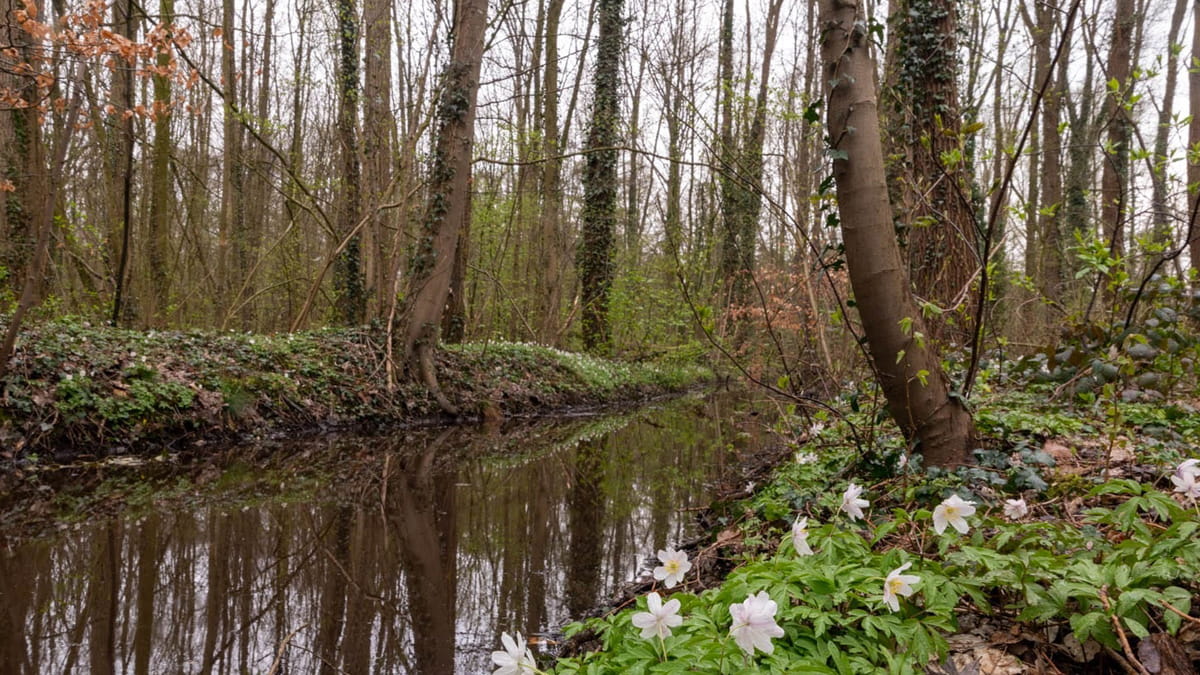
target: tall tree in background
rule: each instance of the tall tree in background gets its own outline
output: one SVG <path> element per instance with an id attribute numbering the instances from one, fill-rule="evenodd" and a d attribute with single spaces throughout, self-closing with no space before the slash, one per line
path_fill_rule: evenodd
<path id="1" fill-rule="evenodd" d="M 720 126 L 718 147 L 721 231 L 720 265 L 721 275 L 726 285 L 725 292 L 727 302 L 742 301 L 744 280 L 739 277 L 738 272 L 742 259 L 740 235 L 741 231 L 739 215 L 744 194 L 738 183 L 735 168 L 737 164 L 737 145 L 734 126 L 736 89 L 734 79 L 733 48 L 734 0 L 724 0 L 722 4 L 722 20 L 719 38 L 718 67 L 719 89 L 718 93 Z"/>
<path id="2" fill-rule="evenodd" d="M 1056 79 L 1053 71 L 1052 40 L 1059 11 L 1056 0 L 1041 0 L 1036 3 L 1035 18 L 1032 26 L 1035 48 L 1035 75 L 1033 87 L 1038 89 L 1048 80 L 1040 111 L 1041 119 L 1040 188 L 1037 212 L 1038 216 L 1037 242 L 1027 241 L 1026 245 L 1036 253 L 1036 283 L 1044 301 L 1057 302 L 1062 298 L 1062 239 L 1061 220 L 1063 193 L 1062 164 L 1061 104 L 1064 93 L 1064 83 Z M 1043 312 L 1043 324 L 1048 322 Z"/>
<path id="3" fill-rule="evenodd" d="M 827 93 L 827 127 L 834 156 L 833 167 L 847 267 L 876 376 L 888 402 L 888 410 L 908 441 L 922 454 L 926 465 L 951 466 L 965 462 L 974 433 L 970 415 L 960 402 L 949 397 L 949 382 L 931 345 L 917 335 L 925 326 L 914 300 L 894 232 L 879 130 L 880 126 L 865 12 L 851 0 L 820 0 L 820 23 L 822 30 L 822 55 Z"/>
<path id="4" fill-rule="evenodd" d="M 217 249 L 217 282 L 221 289 L 218 295 L 219 307 L 229 308 L 235 292 L 241 285 L 241 270 L 237 268 L 233 255 L 234 241 L 242 239 L 245 226 L 245 206 L 244 193 L 245 171 L 243 156 L 244 134 L 239 117 L 236 53 L 237 40 L 235 36 L 236 18 L 233 0 L 222 0 L 221 61 L 221 94 L 224 100 L 223 111 L 223 150 L 220 231 Z"/>
<path id="5" fill-rule="evenodd" d="M 758 80 L 757 94 L 751 105 L 748 95 L 741 97 L 749 106 L 747 124 L 741 125 L 736 118 L 745 117 L 732 104 L 738 97 L 733 76 L 732 42 L 733 24 L 733 1 L 725 0 L 723 12 L 719 65 L 721 72 L 721 101 L 720 161 L 721 213 L 723 228 L 723 244 L 721 250 L 721 270 L 726 282 L 732 284 L 728 290 L 730 302 L 742 305 L 749 300 L 750 276 L 754 272 L 763 190 L 762 181 L 764 168 L 763 157 L 771 65 L 776 45 L 782 0 L 772 0 L 768 3 L 765 30 L 764 47 Z M 749 66 L 750 56 L 747 52 L 746 86 L 753 78 Z M 750 20 L 747 16 L 747 33 L 750 29 Z"/>
<path id="6" fill-rule="evenodd" d="M 609 293 L 614 273 L 613 251 L 616 222 L 617 194 L 617 145 L 619 137 L 619 75 L 623 50 L 622 25 L 622 0 L 598 0 L 598 34 L 592 116 L 586 143 L 587 155 L 583 178 L 582 232 L 577 255 L 577 263 L 581 280 L 583 341 L 587 351 L 605 353 L 610 348 Z"/>
<path id="7" fill-rule="evenodd" d="M 127 272 L 129 261 L 133 211 L 133 195 L 134 121 L 133 114 L 135 95 L 133 76 L 134 66 L 132 55 L 128 54 L 123 58 L 113 57 L 118 66 L 113 70 L 109 112 L 108 189 L 110 210 L 109 215 L 109 249 L 114 269 L 114 294 L 110 320 L 115 326 L 136 313 L 127 299 Z M 118 33 L 128 40 L 137 41 L 138 24 L 132 0 L 118 1 L 112 4 L 114 24 Z"/>
<path id="8" fill-rule="evenodd" d="M 1185 237 L 1189 250 L 1195 285 L 1200 287 L 1200 225 L 1197 221 L 1200 210 L 1200 158 L 1191 157 L 1189 153 L 1187 168 L 1188 198 L 1188 210 Z M 1190 65 L 1188 69 L 1190 121 L 1189 125 L 1188 148 L 1200 147 L 1200 68 L 1196 68 L 1200 61 L 1200 0 L 1196 0 L 1193 4 L 1193 30 Z"/>
<path id="9" fill-rule="evenodd" d="M 155 60 L 161 70 L 153 76 L 154 106 L 154 138 L 152 150 L 151 201 L 147 241 L 150 295 L 150 304 L 145 315 L 151 325 L 162 327 L 169 302 L 171 276 L 168 269 L 168 260 L 170 256 L 170 224 L 173 213 L 174 193 L 172 189 L 171 176 L 171 81 L 164 70 L 171 64 L 172 55 L 164 49 Z M 169 33 L 174 19 L 174 0 L 159 0 L 160 22 Z"/>
<path id="10" fill-rule="evenodd" d="M 36 58 L 34 41 L 16 14 L 25 6 L 18 0 L 0 0 L 0 44 L 7 48 L 0 50 L 0 91 L 10 92 L 19 98 L 20 104 L 0 106 L 0 266 L 5 277 L 3 281 L 14 296 L 20 293 L 25 269 L 32 256 L 36 224 L 41 205 L 36 196 L 46 189 L 41 180 L 44 176 L 41 126 L 37 105 L 40 97 L 34 76 L 23 71 L 21 64 L 31 62 Z"/>
<path id="11" fill-rule="evenodd" d="M 358 50 L 358 18 L 354 0 L 338 0 L 339 60 L 339 83 L 338 138 L 342 162 L 341 197 L 337 219 L 336 236 L 341 239 L 348 239 L 335 260 L 334 277 L 335 304 L 339 321 L 346 325 L 362 324 L 365 313 L 366 300 L 361 269 L 361 233 L 355 232 L 361 213 L 361 173 L 357 132 L 357 111 L 359 99 Z"/>
<path id="12" fill-rule="evenodd" d="M 891 8 L 884 101 L 889 175 L 894 219 L 905 228 L 908 266 L 917 295 L 946 311 L 929 322 L 934 336 L 966 344 L 970 329 L 966 313 L 954 310 L 973 307 L 972 279 L 979 268 L 976 218 L 969 199 L 969 170 L 961 146 L 961 117 L 957 81 L 958 68 L 957 45 L 957 0 L 898 0 Z"/>
<path id="13" fill-rule="evenodd" d="M 433 363 L 433 356 L 449 291 L 459 236 L 464 220 L 469 217 L 472 151 L 479 79 L 487 20 L 487 0 L 457 0 L 451 31 L 451 58 L 443 74 L 437 113 L 437 126 L 428 197 L 419 237 L 410 266 L 403 331 L 403 354 L 410 373 L 421 377 L 447 412 L 458 412 L 439 390 Z"/>
<path id="14" fill-rule="evenodd" d="M 538 296 L 542 299 L 540 337 L 542 343 L 554 345 L 558 342 L 559 324 L 559 309 L 561 302 L 562 251 L 561 212 L 564 204 L 561 183 L 561 165 L 559 141 L 559 61 L 558 34 L 564 0 L 547 0 L 545 24 L 545 65 L 542 88 L 542 120 L 543 162 L 541 180 L 542 207 L 541 212 L 541 237 L 543 275 L 539 276 L 542 286 Z"/>
<path id="15" fill-rule="evenodd" d="M 1130 141 L 1132 133 L 1132 124 L 1126 104 L 1131 93 L 1132 31 L 1136 19 L 1133 0 L 1116 0 L 1107 63 L 1108 92 L 1105 101 L 1103 119 L 1108 131 L 1103 164 L 1101 188 L 1101 230 L 1109 244 L 1112 255 L 1121 256 L 1125 255 L 1125 215 L 1127 211 L 1127 193 Z"/>
<path id="16" fill-rule="evenodd" d="M 1164 91 L 1155 131 L 1154 154 L 1151 159 L 1153 236 L 1156 243 L 1164 247 L 1170 246 L 1172 228 L 1168 196 L 1168 166 L 1170 162 L 1168 145 L 1174 111 L 1174 104 L 1178 79 L 1178 57 L 1183 48 L 1179 41 L 1179 35 L 1189 0 L 1176 0 L 1168 33 L 1168 50 Z"/>
<path id="17" fill-rule="evenodd" d="M 363 203 L 371 215 L 363 234 L 363 273 L 369 287 L 367 295 L 374 300 L 372 316 L 383 316 L 389 307 L 388 300 L 394 286 L 392 278 L 394 267 L 388 224 L 395 216 L 375 209 L 392 199 L 392 166 L 395 161 L 396 120 L 392 110 L 391 23 L 391 4 L 383 0 L 364 0 L 363 18 L 365 38 L 362 153 L 363 157 Z"/>

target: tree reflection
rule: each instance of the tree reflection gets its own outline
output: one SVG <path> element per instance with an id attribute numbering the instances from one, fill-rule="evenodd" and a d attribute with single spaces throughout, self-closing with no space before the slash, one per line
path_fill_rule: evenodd
<path id="1" fill-rule="evenodd" d="M 570 539 L 568 572 L 566 576 L 566 598 L 568 611 L 573 616 L 581 616 L 594 606 L 598 600 L 603 541 L 599 534 L 604 529 L 605 505 L 602 488 L 605 472 L 605 456 L 603 438 L 581 443 L 576 453 L 573 480 L 568 499 L 569 535 Z"/>
<path id="2" fill-rule="evenodd" d="M 702 502 L 711 467 L 721 459 L 719 423 L 686 402 L 659 412 L 649 425 L 632 416 L 510 426 L 494 435 L 457 430 L 317 441 L 288 450 L 299 457 L 331 457 L 353 480 L 335 481 L 299 498 L 214 499 L 206 506 L 114 522 L 86 523 L 54 540 L 34 541 L 0 554 L 0 673 L 109 672 L 286 673 L 475 673 L 485 671 L 501 631 L 538 635 L 581 615 L 639 573 L 639 561 L 684 535 L 690 517 L 679 509 Z M 260 494 L 261 486 L 234 484 L 233 494 Z"/>

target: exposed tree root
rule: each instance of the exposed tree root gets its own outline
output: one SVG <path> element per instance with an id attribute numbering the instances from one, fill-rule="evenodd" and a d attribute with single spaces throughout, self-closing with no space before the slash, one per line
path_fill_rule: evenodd
<path id="1" fill-rule="evenodd" d="M 433 396 L 443 411 L 454 416 L 459 415 L 459 409 L 450 402 L 441 389 L 437 379 L 435 367 L 433 361 L 433 350 L 428 341 L 422 340 L 417 344 L 417 360 L 421 378 L 426 387 Z"/>

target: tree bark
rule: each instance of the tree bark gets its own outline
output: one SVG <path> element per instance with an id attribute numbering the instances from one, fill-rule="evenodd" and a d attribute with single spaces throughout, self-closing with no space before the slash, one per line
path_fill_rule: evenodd
<path id="1" fill-rule="evenodd" d="M 223 106 L 222 179 L 221 213 L 217 255 L 217 280 L 219 296 L 218 305 L 226 315 L 235 292 L 241 285 L 241 273 L 233 257 L 233 242 L 242 237 L 245 224 L 243 138 L 243 131 L 235 111 L 239 109 L 236 64 L 235 10 L 233 0 L 222 0 L 221 69 Z"/>
<path id="2" fill-rule="evenodd" d="M 366 300 L 361 269 L 361 233 L 353 233 L 361 214 L 361 172 L 357 132 L 357 111 L 359 95 L 358 54 L 358 19 L 354 0 L 338 0 L 338 23 L 340 39 L 338 137 L 343 169 L 341 199 L 336 230 L 339 239 L 349 237 L 347 244 L 337 256 L 334 265 L 334 281 L 335 303 L 338 319 L 345 325 L 359 325 L 364 321 Z"/>
<path id="3" fill-rule="evenodd" d="M 1167 188 L 1168 144 L 1174 110 L 1174 102 L 1178 79 L 1178 56 L 1183 47 L 1178 43 L 1179 34 L 1188 4 L 1188 0 L 1176 0 L 1168 35 L 1168 53 L 1166 65 L 1166 80 L 1156 128 L 1152 171 L 1153 191 L 1152 198 L 1153 240 L 1164 248 L 1168 247 L 1172 236 Z M 1150 260 L 1149 265 L 1155 264 Z"/>
<path id="4" fill-rule="evenodd" d="M 976 306 L 972 280 L 980 265 L 976 219 L 969 198 L 969 163 L 962 148 L 961 113 L 957 83 L 957 4 L 955 0 L 899 0 L 891 14 L 896 24 L 888 39 L 888 61 L 885 108 L 891 188 L 896 220 L 905 230 L 908 267 L 917 294 L 942 309 L 929 323 L 935 337 L 967 345 L 972 332 L 970 309 Z"/>
<path id="5" fill-rule="evenodd" d="M 450 61 L 444 72 L 437 116 L 436 145 L 431 169 L 429 194 L 418 242 L 411 262 L 405 312 L 403 355 L 411 376 L 422 377 L 446 411 L 454 414 L 458 410 L 440 393 L 433 368 L 432 359 L 448 295 L 461 226 L 469 214 L 469 197 L 476 103 L 486 27 L 487 0 L 459 0 L 455 7 Z"/>
<path id="6" fill-rule="evenodd" d="M 1125 106 L 1131 91 L 1132 30 L 1135 18 L 1133 0 L 1117 0 L 1115 9 L 1107 68 L 1108 93 L 1105 102 L 1104 122 L 1108 125 L 1108 136 L 1101 181 L 1101 228 L 1108 241 L 1111 254 L 1123 257 L 1125 250 L 1124 230 L 1125 222 L 1130 141 L 1132 124 Z"/>
<path id="7" fill-rule="evenodd" d="M 1038 238 L 1038 287 L 1044 300 L 1056 303 L 1062 300 L 1062 254 L 1061 217 L 1063 193 L 1060 120 L 1063 82 L 1053 80 L 1047 88 L 1042 102 L 1041 119 L 1041 168 Z M 1052 77 L 1052 38 L 1059 9 L 1056 0 L 1044 0 L 1037 3 L 1035 35 L 1036 69 L 1034 87 L 1040 87 L 1043 82 Z M 1048 317 L 1043 315 L 1043 325 L 1048 325 Z"/>
<path id="8" fill-rule="evenodd" d="M 171 276 L 168 272 L 168 260 L 170 256 L 170 227 L 174 203 L 171 179 L 171 81 L 166 75 L 159 73 L 153 77 L 154 103 L 154 138 L 152 151 L 151 202 L 147 242 L 151 306 L 147 308 L 145 315 L 152 326 L 161 327 L 165 325 L 170 293 Z M 174 20 L 174 0 L 159 0 L 160 22 L 170 31 Z M 171 65 L 172 55 L 161 52 L 157 58 L 157 64 L 161 69 Z"/>
<path id="9" fill-rule="evenodd" d="M 834 158 L 833 165 L 845 253 L 851 282 L 877 378 L 887 398 L 889 411 L 908 441 L 922 454 L 926 466 L 952 466 L 965 462 L 974 434 L 971 417 L 959 400 L 951 397 L 949 384 L 938 357 L 923 334 L 926 328 L 910 290 L 909 281 L 894 234 L 879 129 L 877 101 L 873 83 L 874 64 L 870 55 L 866 16 L 852 0 L 820 0 L 820 21 L 822 28 L 822 57 L 827 85 L 827 123 Z"/>
<path id="10" fill-rule="evenodd" d="M 577 258 L 581 282 L 582 306 L 582 330 L 585 349 L 591 352 L 606 353 L 611 349 L 611 333 L 608 319 L 609 293 L 613 277 L 613 253 L 616 222 L 617 190 L 617 146 L 619 135 L 619 75 L 622 52 L 622 0 L 598 0 L 599 29 L 592 118 L 586 143 L 587 155 L 583 178 L 584 198 L 581 217 L 582 231 Z"/>
<path id="11" fill-rule="evenodd" d="M 542 90 L 542 128 L 543 146 L 541 230 L 541 242 L 543 257 L 541 323 L 540 338 L 543 343 L 554 346 L 558 343 L 559 311 L 561 300 L 562 251 L 561 216 L 563 198 L 561 186 L 561 170 L 558 108 L 559 100 L 558 33 L 564 0 L 548 0 L 546 10 L 545 66 Z"/>
<path id="12" fill-rule="evenodd" d="M 25 270 L 33 256 L 42 203 L 37 196 L 44 193 L 45 164 L 38 108 L 40 96 L 34 77 L 20 74 L 20 64 L 34 62 L 37 49 L 31 36 L 13 14 L 24 7 L 20 0 L 0 0 L 0 44 L 12 50 L 0 49 L 0 91 L 8 91 L 22 100 L 19 106 L 0 108 L 0 195 L 0 269 L 2 280 L 15 296 L 21 292 Z"/>
<path id="13" fill-rule="evenodd" d="M 1195 274 L 1193 281 L 1194 287 L 1200 287 L 1200 225 L 1198 215 L 1200 208 L 1200 161 L 1189 158 L 1187 172 L 1189 201 L 1188 218 L 1185 238 L 1189 249 L 1191 266 Z M 1189 124 L 1188 147 L 1196 147 L 1200 142 L 1200 69 L 1193 66 L 1189 68 L 1189 104 L 1191 119 Z M 1191 52 L 1191 64 L 1200 63 L 1200 0 L 1196 0 L 1193 4 L 1194 19 Z"/>
<path id="14" fill-rule="evenodd" d="M 391 238 L 388 223 L 392 216 L 375 212 L 377 206 L 391 201 L 392 165 L 395 159 L 396 121 L 392 111 L 391 22 L 390 3 L 379 0 L 364 0 L 364 14 L 363 19 L 365 35 L 363 123 L 362 142 L 364 201 L 368 210 L 375 214 L 363 232 L 364 276 L 368 281 L 373 316 L 383 316 L 390 307 L 390 297 L 394 288 Z"/>

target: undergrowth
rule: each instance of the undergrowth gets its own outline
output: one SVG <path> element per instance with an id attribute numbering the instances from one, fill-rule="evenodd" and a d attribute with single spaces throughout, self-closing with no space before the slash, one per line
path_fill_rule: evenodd
<path id="1" fill-rule="evenodd" d="M 662 640 L 645 639 L 632 618 L 649 610 L 647 595 L 621 611 L 567 627 L 566 636 L 596 635 L 601 649 L 558 660 L 551 671 L 558 674 L 653 673 L 774 673 L 961 672 L 984 659 L 1003 672 L 1096 672 L 1136 668 L 1137 655 L 1165 648 L 1156 634 L 1194 657 L 1200 636 L 1195 599 L 1200 588 L 1200 506 L 1169 479 L 1183 460 L 1200 456 L 1200 418 L 1188 393 L 1154 403 L 1097 385 L 1097 396 L 1068 395 L 1067 402 L 1054 400 L 1057 383 L 997 386 L 981 402 L 975 416 L 984 437 L 973 464 L 954 471 L 922 470 L 895 432 L 874 425 L 874 414 L 863 410 L 835 423 L 785 415 L 781 430 L 796 452 L 754 496 L 725 508 L 716 544 L 698 555 L 724 557 L 734 570 L 716 587 L 701 590 L 695 577 L 674 590 L 656 586 L 664 601 L 677 598 L 682 622 Z M 782 636 L 770 640 L 771 653 L 743 651 L 733 636 L 735 606 L 762 591 L 771 597 Z M 943 523 L 937 532 L 935 515 L 954 495 L 974 504 L 961 533 Z M 893 612 L 884 595 L 885 582 L 902 573 L 918 577 Z M 843 509 L 846 490 L 857 481 L 870 505 L 860 521 Z M 801 518 L 812 555 L 805 555 L 790 529 Z"/>

